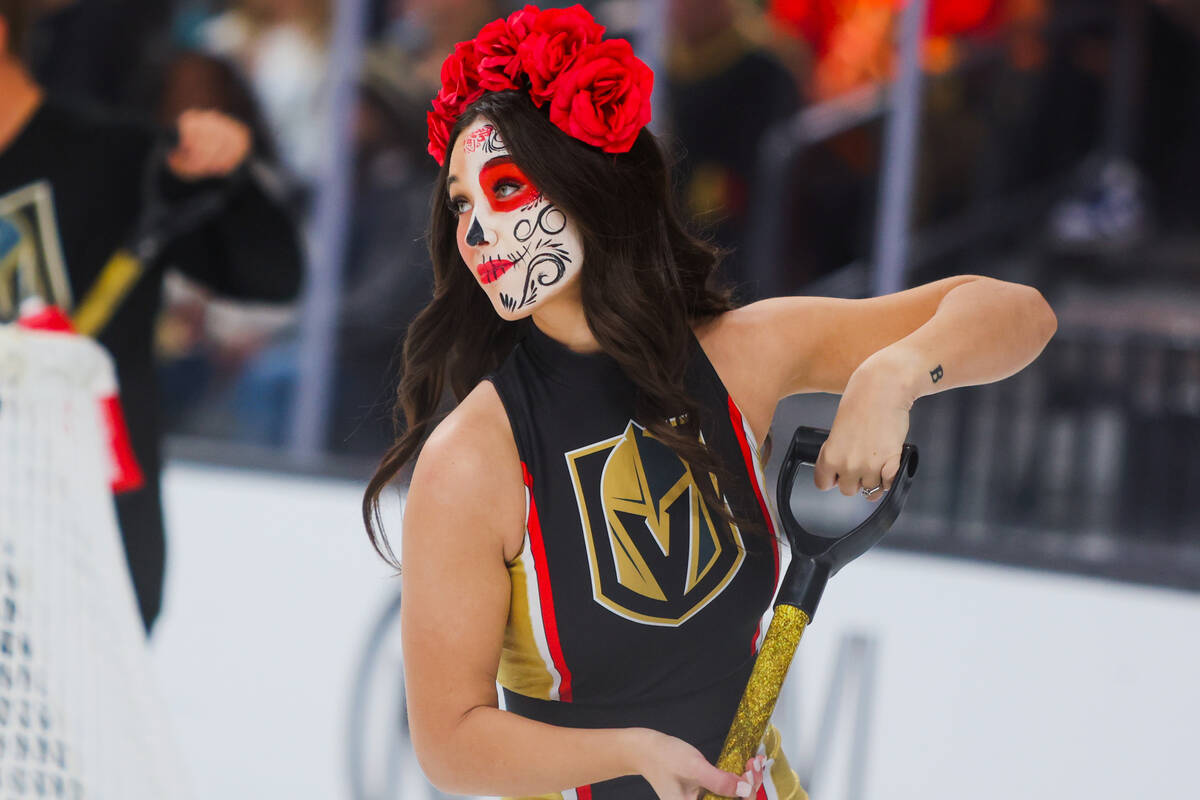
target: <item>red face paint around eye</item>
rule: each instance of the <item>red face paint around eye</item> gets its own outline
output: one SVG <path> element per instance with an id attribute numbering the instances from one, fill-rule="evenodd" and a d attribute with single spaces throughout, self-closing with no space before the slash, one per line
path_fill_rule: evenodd
<path id="1" fill-rule="evenodd" d="M 506 157 L 487 162 L 480 172 L 480 185 L 492 209 L 497 212 L 509 212 L 530 204 L 541 195 L 515 163 Z"/>

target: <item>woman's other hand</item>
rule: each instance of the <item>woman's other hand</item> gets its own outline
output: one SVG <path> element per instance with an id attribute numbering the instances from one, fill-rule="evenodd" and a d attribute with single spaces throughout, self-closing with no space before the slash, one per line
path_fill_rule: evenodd
<path id="1" fill-rule="evenodd" d="M 766 761 L 765 756 L 756 756 L 747 761 L 745 773 L 740 776 L 714 767 L 698 749 L 683 740 L 646 728 L 644 741 L 639 748 L 639 772 L 649 783 L 661 800 L 694 800 L 707 790 L 724 797 L 754 797 L 761 783 Z"/>

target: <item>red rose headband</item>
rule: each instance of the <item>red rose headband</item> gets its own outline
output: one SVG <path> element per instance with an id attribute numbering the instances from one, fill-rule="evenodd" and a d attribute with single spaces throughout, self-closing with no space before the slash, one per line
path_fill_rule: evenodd
<path id="1" fill-rule="evenodd" d="M 580 5 L 565 9 L 541 9 L 529 4 L 522 9 L 486 25 L 472 41 L 460 42 L 442 64 L 440 89 L 427 116 L 429 135 L 428 151 L 440 165 L 444 163 L 450 131 L 465 108 L 488 91 L 526 90 L 538 108 L 549 105 L 549 120 L 568 135 L 612 153 L 628 152 L 641 129 L 650 121 L 653 73 L 636 55 L 626 39 L 601 40 L 605 29 Z"/>

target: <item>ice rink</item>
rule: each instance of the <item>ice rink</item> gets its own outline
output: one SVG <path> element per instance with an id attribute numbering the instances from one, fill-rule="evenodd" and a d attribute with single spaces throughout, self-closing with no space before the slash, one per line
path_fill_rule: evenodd
<path id="1" fill-rule="evenodd" d="M 1193 594 L 877 549 L 838 575 L 827 589 L 820 613 L 804 637 L 777 715 L 792 762 L 808 774 L 818 727 L 835 732 L 809 787 L 815 798 L 844 798 L 851 764 L 862 770 L 862 797 L 935 799 L 1192 798 L 1195 720 L 1200 716 L 1200 643 L 1189 633 L 1200 628 L 1200 598 Z M 347 761 L 349 709 L 355 674 L 371 629 L 399 586 L 365 541 L 358 515 L 360 487 L 353 483 L 173 463 L 165 480 L 170 542 L 166 605 L 152 648 L 196 797 L 353 800 Z M 846 642 L 866 643 L 849 657 L 842 704 L 826 712 L 834 665 Z M 423 797 L 411 762 L 403 764 L 399 797 Z M 375 703 L 394 706 L 396 697 L 383 691 Z"/>

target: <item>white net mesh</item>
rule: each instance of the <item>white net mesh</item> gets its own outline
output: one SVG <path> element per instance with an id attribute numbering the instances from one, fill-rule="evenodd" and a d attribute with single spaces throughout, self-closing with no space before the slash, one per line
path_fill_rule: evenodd
<path id="1" fill-rule="evenodd" d="M 110 490 L 109 441 L 100 401 L 115 391 L 112 366 L 105 352 L 91 340 L 69 334 L 27 331 L 0 324 L 0 800 L 39 798 L 166 800 L 185 797 L 181 770 L 170 740 L 120 540 Z"/>

